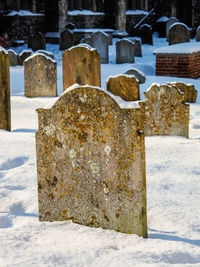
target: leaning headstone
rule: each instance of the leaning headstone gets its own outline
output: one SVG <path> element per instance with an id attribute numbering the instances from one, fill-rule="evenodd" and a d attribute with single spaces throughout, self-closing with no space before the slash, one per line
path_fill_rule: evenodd
<path id="1" fill-rule="evenodd" d="M 69 87 L 74 84 L 86 85 L 86 84 L 94 86 L 101 86 L 101 62 L 100 55 L 98 54 L 96 49 L 92 48 L 86 44 L 80 44 L 78 45 L 73 47 L 69 49 L 66 49 L 62 56 L 63 70 L 63 91 L 64 91 Z"/>
<path id="2" fill-rule="evenodd" d="M 14 50 L 11 49 L 7 50 L 7 51 L 9 55 L 9 65 L 12 66 L 17 66 L 19 63 L 19 59 L 18 55 Z"/>
<path id="3" fill-rule="evenodd" d="M 135 45 L 135 57 L 142 57 L 142 51 L 141 42 L 138 40 L 136 39 L 134 39 L 132 40 Z"/>
<path id="4" fill-rule="evenodd" d="M 123 100 L 128 101 L 135 101 L 140 99 L 139 87 L 139 83 L 135 76 L 131 75 L 122 74 L 120 75 L 114 76 L 110 76 L 107 81 L 106 83 L 106 87 L 108 91 L 117 96 L 121 97 Z"/>
<path id="5" fill-rule="evenodd" d="M 176 86 L 170 85 L 165 85 L 153 84 L 148 91 L 144 93 L 146 100 L 140 103 L 143 112 L 144 130 L 145 136 L 162 135 L 175 135 L 189 137 L 189 112 L 190 108 L 188 104 L 183 103 L 184 95 Z"/>
<path id="6" fill-rule="evenodd" d="M 139 82 L 140 84 L 145 83 L 146 79 L 145 74 L 142 72 L 136 69 L 133 68 L 131 69 L 125 72 L 127 73 L 124 74 L 133 75 L 134 75 Z"/>
<path id="7" fill-rule="evenodd" d="M 168 21 L 166 23 L 166 35 L 168 39 L 169 30 L 172 25 L 177 22 L 179 22 L 179 20 L 178 19 L 174 17 L 170 17 Z"/>
<path id="8" fill-rule="evenodd" d="M 177 44 L 179 43 L 190 42 L 190 33 L 189 29 L 185 24 L 178 22 L 179 23 L 175 23 L 170 27 L 169 31 L 168 38 L 169 45 Z"/>
<path id="9" fill-rule="evenodd" d="M 40 49 L 45 50 L 46 48 L 46 40 L 44 35 L 40 32 L 36 33 L 31 39 L 31 47 L 33 51 L 39 50 Z"/>
<path id="10" fill-rule="evenodd" d="M 9 62 L 9 55 L 7 51 L 3 48 L 0 45 L 0 129 L 9 130 L 11 130 L 11 116 L 10 97 L 10 81 Z"/>
<path id="11" fill-rule="evenodd" d="M 42 54 L 38 53 L 28 58 L 24 61 L 24 79 L 25 95 L 29 97 L 50 96 L 57 96 L 57 81 L 56 62 L 51 58 Z"/>
<path id="12" fill-rule="evenodd" d="M 38 50 L 34 52 L 37 53 L 41 53 L 53 59 L 54 59 L 54 54 L 49 51 L 45 50 Z"/>
<path id="13" fill-rule="evenodd" d="M 200 26 L 199 26 L 196 31 L 196 41 L 199 42 L 200 42 Z"/>
<path id="14" fill-rule="evenodd" d="M 39 212 L 39 221 L 57 221 L 72 220 L 73 222 L 93 227 L 100 227 L 130 234 L 137 234 L 147 238 L 146 198 L 145 155 L 145 148 L 142 122 L 140 118 L 140 109 L 138 105 L 129 109 L 121 109 L 115 100 L 104 91 L 90 86 L 75 86 L 65 92 L 50 109 L 38 109 L 39 128 L 36 134 L 36 142 Z"/>
<path id="15" fill-rule="evenodd" d="M 59 47 L 60 50 L 64 50 L 69 48 L 73 46 L 74 44 L 74 36 L 72 31 L 68 29 L 63 30 L 60 34 Z"/>
<path id="16" fill-rule="evenodd" d="M 184 102 L 194 103 L 196 102 L 196 98 L 197 98 L 198 91 L 196 90 L 195 89 L 194 85 L 190 84 L 185 84 L 181 82 L 172 82 L 167 84 L 172 85 L 173 85 L 177 86 L 180 91 L 184 93 L 184 94 L 183 102 L 186 103 Z"/>
<path id="17" fill-rule="evenodd" d="M 134 63 L 135 61 L 134 57 L 135 53 L 135 47 L 134 43 L 127 39 L 123 39 L 116 42 L 116 62 L 117 64 L 128 63 Z"/>
<path id="18" fill-rule="evenodd" d="M 33 51 L 27 50 L 23 50 L 19 55 L 19 65 L 20 65 L 24 66 L 23 65 L 24 60 L 30 56 L 31 56 L 32 52 Z"/>
<path id="19" fill-rule="evenodd" d="M 142 42 L 142 44 L 146 44 L 153 45 L 152 29 L 152 27 L 151 26 L 147 24 L 143 24 L 140 28 L 140 35 Z"/>

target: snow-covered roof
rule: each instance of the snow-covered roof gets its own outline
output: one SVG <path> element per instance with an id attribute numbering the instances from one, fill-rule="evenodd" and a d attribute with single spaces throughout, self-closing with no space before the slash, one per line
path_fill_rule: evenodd
<path id="1" fill-rule="evenodd" d="M 109 32 L 113 33 L 115 31 L 113 29 L 105 28 L 90 28 L 82 29 L 84 28 L 80 29 L 75 29 L 71 31 L 74 32 L 80 32 L 91 33 L 99 31 L 102 32 Z"/>
<path id="2" fill-rule="evenodd" d="M 101 12 L 94 12 L 90 10 L 75 10 L 71 11 L 68 11 L 67 14 L 72 16 L 81 15 L 105 15 L 105 13 Z"/>
<path id="3" fill-rule="evenodd" d="M 185 54 L 200 53 L 200 43 L 196 43 L 186 42 L 184 43 L 176 44 L 168 46 L 155 49 L 153 52 L 155 55 L 162 54 Z"/>
<path id="4" fill-rule="evenodd" d="M 126 15 L 140 15 L 144 14 L 144 15 L 148 14 L 148 12 L 141 10 L 127 10 L 126 13 Z"/>
<path id="5" fill-rule="evenodd" d="M 17 16 L 15 15 L 20 16 L 44 16 L 44 14 L 40 13 L 33 13 L 30 11 L 26 10 L 14 11 L 14 10 L 10 12 L 6 15 L 9 16 Z"/>
<path id="6" fill-rule="evenodd" d="M 165 16 L 160 17 L 157 21 L 158 22 L 164 22 L 169 21 L 169 17 Z"/>

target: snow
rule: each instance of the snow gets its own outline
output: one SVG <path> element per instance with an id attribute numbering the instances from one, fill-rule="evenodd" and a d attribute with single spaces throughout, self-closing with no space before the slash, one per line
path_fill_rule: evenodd
<path id="1" fill-rule="evenodd" d="M 3 53 L 8 54 L 7 50 L 1 46 L 0 47 L 0 52 L 5 52 Z"/>
<path id="2" fill-rule="evenodd" d="M 141 10 L 127 10 L 126 13 L 126 15 L 144 15 L 142 14 L 147 15 L 148 13 L 148 12 Z"/>
<path id="3" fill-rule="evenodd" d="M 48 97 L 28 98 L 24 96 L 24 89 L 23 66 L 10 67 L 11 87 L 12 131 L 8 132 L 0 129 L 0 267 L 7 267 L 35 266 L 47 267 L 61 266 L 86 267 L 90 266 L 99 267 L 105 266 L 114 267 L 145 267 L 191 266 L 200 266 L 200 212 L 199 208 L 200 200 L 200 95 L 198 96 L 196 103 L 190 105 L 190 139 L 176 136 L 157 136 L 145 138 L 146 156 L 148 238 L 144 239 L 135 235 L 124 234 L 99 228 L 91 228 L 73 223 L 69 221 L 61 222 L 38 222 L 37 186 L 35 143 L 35 133 L 38 127 L 36 108 L 43 108 L 58 99 L 57 97 Z M 102 87 L 105 87 L 107 76 L 122 73 L 133 67 L 143 71 L 146 76 L 146 82 L 140 85 L 140 96 L 144 99 L 143 93 L 154 83 L 164 84 L 175 81 L 194 84 L 200 94 L 200 79 L 189 79 L 170 77 L 155 76 L 155 57 L 152 52 L 157 48 L 167 46 L 167 40 L 154 35 L 154 45 L 142 45 L 143 58 L 135 57 L 135 64 L 115 64 L 115 46 L 117 39 L 115 39 L 109 49 L 110 56 L 109 64 L 101 64 L 102 80 Z M 62 95 L 62 67 L 61 60 L 63 51 L 59 51 L 59 45 L 47 44 L 47 50 L 54 53 L 57 64 L 58 86 L 58 94 Z M 21 47 L 12 48 L 18 53 L 27 48 L 26 44 Z"/>
<path id="4" fill-rule="evenodd" d="M 105 28 L 86 28 L 82 29 L 75 29 L 71 31 L 74 32 L 83 32 L 87 33 L 100 32 L 108 32 L 113 33 L 114 31 L 113 29 Z"/>
<path id="5" fill-rule="evenodd" d="M 70 51 L 75 48 L 79 47 L 83 47 L 91 51 L 93 51 L 97 49 L 93 48 L 89 45 L 85 43 L 81 43 L 75 46 L 70 47 L 68 50 L 69 51 Z"/>
<path id="6" fill-rule="evenodd" d="M 56 61 L 49 56 L 44 54 L 44 53 L 38 51 L 36 52 L 32 55 L 25 59 L 24 62 L 26 62 L 30 60 L 31 59 L 32 59 L 37 56 L 41 56 L 47 59 L 53 63 L 56 63 Z"/>
<path id="7" fill-rule="evenodd" d="M 14 10 L 10 12 L 6 15 L 9 16 L 17 16 L 15 15 L 20 16 L 44 16 L 44 14 L 40 13 L 33 13 L 30 11 L 26 10 L 14 11 Z"/>
<path id="8" fill-rule="evenodd" d="M 184 26 L 186 28 L 190 31 L 190 28 L 185 24 L 180 22 L 176 22 L 172 24 L 169 29 L 175 26 L 180 25 Z"/>
<path id="9" fill-rule="evenodd" d="M 199 53 L 200 51 L 200 43 L 196 42 L 197 43 L 192 43 L 188 42 L 186 43 L 181 43 L 168 46 L 155 49 L 154 52 L 154 54 L 158 55 L 159 54 L 186 54 Z"/>
<path id="10" fill-rule="evenodd" d="M 165 16 L 163 16 L 159 18 L 156 22 L 165 22 L 169 21 L 169 17 Z"/>
<path id="11" fill-rule="evenodd" d="M 75 10 L 71 11 L 68 11 L 67 14 L 71 16 L 82 15 L 105 15 L 105 13 L 101 12 L 94 12 L 90 10 Z"/>

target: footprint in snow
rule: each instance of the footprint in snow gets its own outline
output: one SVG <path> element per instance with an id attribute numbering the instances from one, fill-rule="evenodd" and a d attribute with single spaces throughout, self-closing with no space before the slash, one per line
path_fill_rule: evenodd
<path id="1" fill-rule="evenodd" d="M 27 157 L 15 157 L 17 158 L 6 160 L 8 161 L 3 162 L 0 166 L 0 170 L 7 170 L 18 167 L 24 164 L 28 159 Z"/>

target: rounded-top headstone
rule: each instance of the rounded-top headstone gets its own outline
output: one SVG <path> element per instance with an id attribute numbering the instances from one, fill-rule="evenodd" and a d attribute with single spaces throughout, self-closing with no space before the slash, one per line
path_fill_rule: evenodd
<path id="1" fill-rule="evenodd" d="M 175 23 L 170 27 L 168 37 L 169 45 L 177 44 L 179 43 L 190 42 L 190 32 L 188 27 L 183 23 L 177 22 L 179 23 Z"/>

